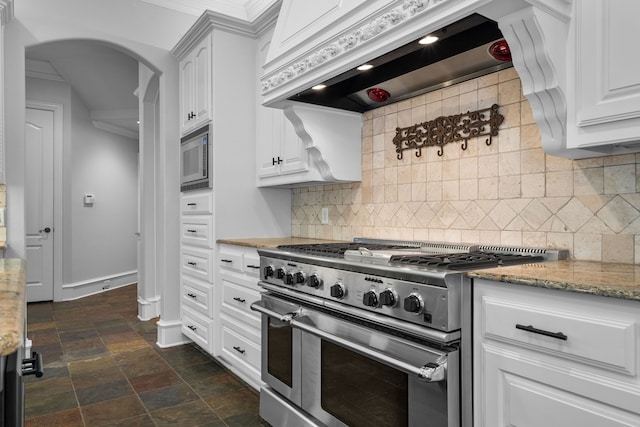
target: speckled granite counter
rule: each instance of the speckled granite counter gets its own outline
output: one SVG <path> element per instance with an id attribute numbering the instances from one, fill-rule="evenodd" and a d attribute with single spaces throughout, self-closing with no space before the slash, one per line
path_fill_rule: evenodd
<path id="1" fill-rule="evenodd" d="M 306 244 L 329 243 L 336 242 L 336 240 L 328 240 L 292 237 L 284 237 L 280 238 L 257 238 L 235 239 L 221 239 L 217 240 L 217 243 L 221 243 L 258 248 L 272 248 L 281 245 Z"/>
<path id="2" fill-rule="evenodd" d="M 24 339 L 26 287 L 25 284 L 25 262 L 21 259 L 13 259 L 0 259 L 0 355 L 8 355 L 17 349 L 22 343 Z"/>
<path id="3" fill-rule="evenodd" d="M 621 264 L 580 261 L 547 261 L 549 262 L 503 267 L 473 271 L 468 273 L 469 277 L 493 280 L 503 282 L 591 294 L 640 301 L 640 266 L 632 264 Z"/>

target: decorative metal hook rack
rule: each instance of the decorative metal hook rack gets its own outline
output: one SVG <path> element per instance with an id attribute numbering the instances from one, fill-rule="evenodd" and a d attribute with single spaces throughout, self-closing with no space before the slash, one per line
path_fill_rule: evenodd
<path id="1" fill-rule="evenodd" d="M 404 128 L 396 128 L 396 135 L 393 140 L 396 147 L 397 157 L 400 161 L 403 157 L 403 151 L 412 149 L 416 150 L 416 157 L 421 157 L 422 148 L 430 146 L 438 146 L 438 156 L 443 156 L 443 146 L 449 143 L 462 142 L 461 149 L 466 151 L 469 139 L 482 136 L 488 136 L 484 143 L 491 145 L 493 136 L 497 136 L 500 124 L 504 121 L 504 117 L 498 112 L 499 106 L 495 104 L 490 107 L 476 111 L 447 116 L 441 116 L 433 120 L 420 123 Z M 490 115 L 486 118 L 487 111 Z"/>

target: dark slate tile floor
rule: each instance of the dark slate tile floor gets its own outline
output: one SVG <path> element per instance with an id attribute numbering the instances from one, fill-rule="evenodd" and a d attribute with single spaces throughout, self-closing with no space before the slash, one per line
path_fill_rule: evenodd
<path id="1" fill-rule="evenodd" d="M 43 355 L 45 374 L 42 378 L 27 377 L 25 399 L 25 426 L 95 427 L 100 426 L 176 426 L 185 427 L 208 426 L 269 426 L 258 415 L 258 394 L 194 345 L 185 345 L 164 349 L 156 345 L 156 327 L 153 321 L 143 322 L 137 319 L 137 292 L 135 284 L 74 301 L 33 303 L 28 304 L 28 336 L 33 342 L 33 349 Z"/>

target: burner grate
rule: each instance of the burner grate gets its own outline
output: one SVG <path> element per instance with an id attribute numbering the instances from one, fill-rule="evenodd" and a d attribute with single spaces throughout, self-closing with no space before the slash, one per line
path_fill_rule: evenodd
<path id="1" fill-rule="evenodd" d="M 543 256 L 530 255 L 512 254 L 481 252 L 476 253 L 460 253 L 429 255 L 395 255 L 390 258 L 389 263 L 405 265 L 412 265 L 453 270 L 465 270 L 479 268 L 485 268 L 539 262 L 544 260 Z"/>

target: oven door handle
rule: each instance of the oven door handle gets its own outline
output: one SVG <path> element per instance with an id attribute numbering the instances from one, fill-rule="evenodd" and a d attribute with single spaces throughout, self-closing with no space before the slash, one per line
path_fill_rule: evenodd
<path id="1" fill-rule="evenodd" d="M 367 346 L 362 345 L 323 331 L 305 322 L 303 317 L 299 319 L 294 319 L 290 322 L 291 326 L 320 337 L 321 338 L 370 358 L 404 372 L 415 375 L 421 380 L 427 382 L 435 382 L 444 381 L 446 377 L 447 364 L 447 360 L 446 356 L 439 357 L 437 361 L 428 363 L 422 366 L 416 366 L 393 357 L 373 349 Z"/>
<path id="2" fill-rule="evenodd" d="M 265 307 L 264 301 L 260 300 L 255 302 L 250 305 L 251 310 L 264 314 L 268 316 L 276 319 L 284 323 L 290 324 L 292 321 L 298 314 L 297 312 L 291 312 L 282 314 Z"/>

